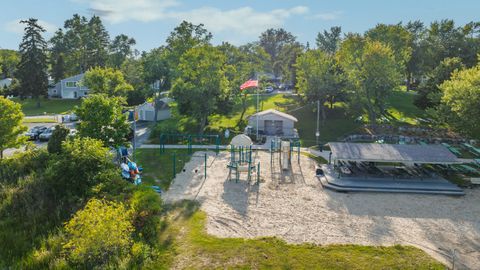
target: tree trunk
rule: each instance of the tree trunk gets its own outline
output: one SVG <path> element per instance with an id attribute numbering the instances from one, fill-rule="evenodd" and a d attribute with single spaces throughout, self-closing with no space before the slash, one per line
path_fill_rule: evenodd
<path id="1" fill-rule="evenodd" d="M 4 150 L 0 150 L 0 159 L 3 159 L 3 154 Z"/>
<path id="2" fill-rule="evenodd" d="M 409 91 L 411 88 L 411 84 L 412 74 L 409 72 L 407 72 L 406 86 L 406 90 Z"/>
<path id="3" fill-rule="evenodd" d="M 40 108 L 40 98 L 38 97 L 36 97 L 36 107 L 39 108 Z"/>
<path id="4" fill-rule="evenodd" d="M 207 121 L 208 115 L 204 115 L 206 116 L 202 116 L 200 123 L 200 127 L 199 132 L 200 135 L 203 135 L 204 131 Z"/>
<path id="5" fill-rule="evenodd" d="M 246 107 L 246 94 L 244 99 L 243 97 L 242 100 L 242 111 L 240 116 L 239 121 L 238 121 L 236 126 L 239 127 L 240 127 L 241 124 L 243 120 L 243 118 L 247 108 Z"/>

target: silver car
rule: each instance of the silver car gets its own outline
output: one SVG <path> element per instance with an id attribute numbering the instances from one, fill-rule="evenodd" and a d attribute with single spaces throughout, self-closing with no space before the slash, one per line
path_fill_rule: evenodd
<path id="1" fill-rule="evenodd" d="M 48 141 L 51 137 L 53 133 L 54 129 L 55 131 L 55 126 L 51 126 L 53 127 L 49 127 L 46 131 L 39 135 L 39 140 L 42 141 Z"/>

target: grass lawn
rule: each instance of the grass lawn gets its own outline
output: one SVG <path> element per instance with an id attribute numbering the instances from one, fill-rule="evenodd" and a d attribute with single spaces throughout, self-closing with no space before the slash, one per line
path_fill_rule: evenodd
<path id="1" fill-rule="evenodd" d="M 390 115 L 394 117 L 393 123 L 401 124 L 400 123 L 412 125 L 417 125 L 421 124 L 418 120 L 418 118 L 428 118 L 427 113 L 414 105 L 414 100 L 416 93 L 411 91 L 408 92 L 404 90 L 395 90 L 390 96 L 387 100 L 387 110 Z"/>
<path id="2" fill-rule="evenodd" d="M 259 102 L 260 110 L 274 109 L 292 114 L 299 120 L 295 125 L 300 137 L 303 147 L 314 146 L 316 143 L 315 133 L 316 129 L 316 119 L 315 104 L 302 104 L 297 96 L 278 94 L 273 95 L 262 95 Z M 346 113 L 345 107 L 343 103 L 336 103 L 333 109 L 326 109 L 327 118 L 325 122 L 320 125 L 320 142 L 325 143 L 331 141 L 336 141 L 346 135 L 360 130 L 362 124 L 354 121 L 359 116 Z M 415 93 L 402 90 L 395 90 L 387 101 L 387 110 L 391 116 L 389 120 L 392 125 L 417 125 L 422 124 L 416 119 L 421 118 L 428 118 L 427 114 L 413 104 Z M 209 122 L 206 133 L 219 134 L 223 134 L 226 127 L 235 133 L 242 133 L 248 117 L 256 112 L 256 96 L 252 95 L 247 98 L 247 109 L 243 118 L 243 123 L 238 125 L 241 114 L 242 108 L 240 101 L 237 101 L 232 110 L 228 115 L 224 115 L 216 114 L 209 117 Z M 172 106 L 173 115 L 172 119 L 163 121 L 158 125 L 163 126 L 175 126 L 180 133 L 197 133 L 197 123 L 191 118 L 179 115 L 174 105 Z M 152 142 L 158 143 L 158 138 L 153 138 Z M 367 114 L 363 118 L 368 119 Z"/>
<path id="3" fill-rule="evenodd" d="M 34 118 L 24 118 L 23 123 L 54 123 L 58 122 L 53 118 L 49 117 L 36 117 Z"/>
<path id="4" fill-rule="evenodd" d="M 32 99 L 27 99 L 23 100 L 17 99 L 12 99 L 12 100 L 21 104 L 23 113 L 28 116 L 37 115 L 41 115 L 45 113 L 50 114 L 60 114 L 65 113 L 72 110 L 76 105 L 80 105 L 81 101 L 80 99 L 47 99 L 42 98 L 40 102 L 41 107 L 37 108 L 36 105 L 36 100 Z"/>
<path id="5" fill-rule="evenodd" d="M 142 181 L 146 184 L 160 186 L 164 190 L 168 189 L 173 178 L 173 153 L 176 152 L 176 173 L 178 173 L 182 170 L 184 166 L 191 158 L 187 153 L 187 149 L 174 149 L 176 150 L 166 149 L 164 153 L 160 154 L 160 149 L 137 149 L 135 153 L 135 162 L 144 169 Z"/>
<path id="6" fill-rule="evenodd" d="M 159 243 L 163 250 L 151 267 L 167 269 L 173 267 L 185 269 L 446 269 L 444 266 L 419 249 L 413 247 L 401 246 L 381 247 L 353 245 L 333 245 L 321 246 L 310 244 L 301 244 L 297 245 L 289 244 L 277 238 L 268 237 L 256 239 L 226 238 L 218 238 L 207 234 L 205 230 L 206 214 L 198 210 L 198 205 L 187 201 L 169 208 L 159 236 Z"/>

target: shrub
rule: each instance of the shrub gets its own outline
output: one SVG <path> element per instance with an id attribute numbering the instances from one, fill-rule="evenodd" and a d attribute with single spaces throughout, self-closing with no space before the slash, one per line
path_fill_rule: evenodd
<path id="1" fill-rule="evenodd" d="M 152 244 L 156 241 L 157 237 L 157 228 L 159 224 L 160 220 L 158 216 L 162 209 L 162 202 L 160 196 L 156 192 L 149 188 L 142 188 L 135 191 L 131 200 L 131 207 L 134 212 L 133 215 L 133 223 L 136 229 L 137 234 L 147 242 Z"/>
<path id="2" fill-rule="evenodd" d="M 122 203 L 110 202 L 103 200 L 91 199 L 82 210 L 78 211 L 75 215 L 65 226 L 68 240 L 64 246 L 69 262 L 82 268 L 89 268 L 98 267 L 104 265 L 115 265 L 122 256 L 130 253 L 133 242 L 131 235 L 134 229 L 131 220 L 131 211 L 127 210 Z"/>
<path id="3" fill-rule="evenodd" d="M 62 143 L 66 140 L 70 130 L 63 125 L 57 125 L 54 130 L 50 139 L 48 143 L 47 149 L 49 153 L 60 153 L 62 148 Z"/>

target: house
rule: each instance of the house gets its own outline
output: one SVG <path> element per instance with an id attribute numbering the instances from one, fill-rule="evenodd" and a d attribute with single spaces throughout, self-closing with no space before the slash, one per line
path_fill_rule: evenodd
<path id="1" fill-rule="evenodd" d="M 272 109 L 259 112 L 250 116 L 248 120 L 248 124 L 252 131 L 250 132 L 252 133 L 256 132 L 257 122 L 258 117 L 258 128 L 259 134 L 263 135 L 274 136 L 288 137 L 290 138 L 294 137 L 298 137 L 298 131 L 294 128 L 294 124 L 298 121 L 294 116 Z"/>
<path id="2" fill-rule="evenodd" d="M 153 102 L 146 102 L 136 107 L 136 115 L 138 116 L 138 120 L 143 121 L 154 121 L 154 117 L 155 113 L 154 104 Z M 157 121 L 162 120 L 168 119 L 171 117 L 171 113 L 170 108 L 168 104 L 170 101 L 170 99 L 166 98 L 159 100 L 158 110 L 157 115 Z"/>
<path id="3" fill-rule="evenodd" d="M 75 99 L 86 96 L 88 95 L 89 89 L 81 83 L 84 76 L 84 73 L 70 77 L 66 78 L 60 81 L 48 89 L 48 93 L 49 97 L 58 97 L 64 99 Z"/>
<path id="4" fill-rule="evenodd" d="M 6 87 L 9 87 L 12 83 L 13 79 L 12 81 L 12 78 L 4 78 L 6 79 L 1 79 L 0 82 L 0 90 Z"/>

